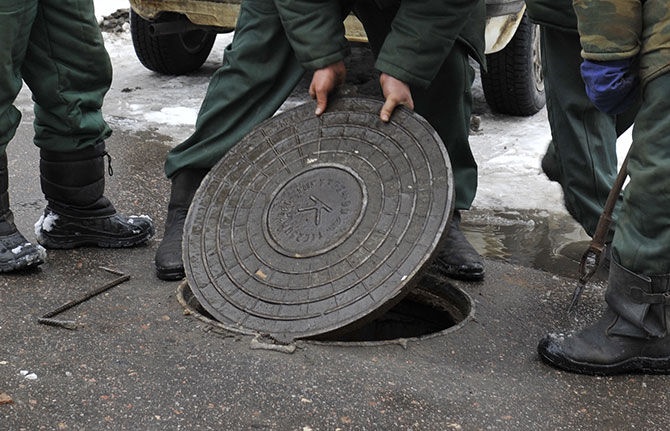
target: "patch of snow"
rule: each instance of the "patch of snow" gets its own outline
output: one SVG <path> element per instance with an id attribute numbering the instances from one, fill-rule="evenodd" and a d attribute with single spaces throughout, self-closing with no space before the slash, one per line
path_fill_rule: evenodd
<path id="1" fill-rule="evenodd" d="M 130 224 L 134 223 L 134 220 L 132 219 L 144 219 L 149 221 L 153 221 L 151 217 L 148 215 L 132 215 L 128 216 L 129 220 L 128 220 Z"/>
<path id="2" fill-rule="evenodd" d="M 11 252 L 16 255 L 17 255 L 22 251 L 24 246 L 28 246 L 31 244 L 29 243 L 24 243 L 12 249 Z"/>
<path id="3" fill-rule="evenodd" d="M 99 21 L 105 16 L 109 15 L 119 9 L 128 9 L 130 6 L 128 0 L 94 0 L 94 4 L 95 12 L 96 16 Z"/>
<path id="4" fill-rule="evenodd" d="M 194 126 L 197 118 L 198 110 L 193 108 L 181 107 L 167 107 L 156 111 L 146 112 L 144 115 L 145 121 L 163 124 L 176 125 L 183 125 Z"/>
<path id="5" fill-rule="evenodd" d="M 36 247 L 39 257 L 44 261 L 46 261 L 47 257 L 47 252 L 45 248 L 38 244 L 37 243 Z"/>
<path id="6" fill-rule="evenodd" d="M 55 224 L 59 217 L 56 213 L 49 212 L 45 215 L 42 215 L 38 221 L 34 224 L 35 231 L 35 235 L 39 238 L 41 238 L 41 232 L 45 231 L 48 232 L 52 230 Z"/>

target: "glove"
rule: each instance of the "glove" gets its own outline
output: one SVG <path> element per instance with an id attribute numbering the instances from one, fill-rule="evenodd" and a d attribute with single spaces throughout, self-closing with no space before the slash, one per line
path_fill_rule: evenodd
<path id="1" fill-rule="evenodd" d="M 606 61 L 594 61 L 584 60 L 581 65 L 581 74 L 584 81 L 587 95 L 598 110 L 610 115 L 615 115 L 624 112 L 637 101 L 640 89 L 636 58 L 622 60 Z"/>

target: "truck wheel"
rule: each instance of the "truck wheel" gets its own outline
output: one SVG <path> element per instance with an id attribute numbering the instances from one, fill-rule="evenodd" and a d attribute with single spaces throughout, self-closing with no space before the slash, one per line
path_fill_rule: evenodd
<path id="1" fill-rule="evenodd" d="M 216 33 L 203 30 L 193 30 L 169 34 L 153 35 L 151 31 L 151 22 L 143 18 L 131 9 L 130 14 L 131 33 L 134 48 L 139 61 L 148 69 L 162 74 L 179 75 L 194 71 L 201 67 L 209 55 L 216 38 Z M 186 18 L 167 13 L 160 16 L 159 21 L 168 20 L 174 21 L 175 18 L 186 19 Z"/>
<path id="2" fill-rule="evenodd" d="M 518 116 L 531 116 L 541 110 L 545 103 L 544 81 L 541 63 L 541 56 L 539 27 L 531 23 L 528 17 L 524 15 L 515 34 L 512 39 L 504 49 L 486 56 L 488 72 L 481 71 L 482 86 L 486 100 L 492 110 L 502 114 Z"/>

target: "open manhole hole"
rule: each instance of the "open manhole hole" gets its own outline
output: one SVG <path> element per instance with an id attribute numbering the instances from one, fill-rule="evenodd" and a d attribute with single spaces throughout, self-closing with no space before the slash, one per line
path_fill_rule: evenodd
<path id="1" fill-rule="evenodd" d="M 474 311 L 471 298 L 466 292 L 454 285 L 426 276 L 397 304 L 376 318 L 363 324 L 359 327 L 350 328 L 345 331 L 336 331 L 307 338 L 305 341 L 359 346 L 396 343 L 400 340 L 423 340 L 456 331 L 474 317 Z M 188 313 L 207 324 L 230 332 L 248 335 L 258 335 L 251 331 L 221 323 L 208 313 L 193 294 L 186 280 L 179 285 L 177 295 L 179 301 Z"/>

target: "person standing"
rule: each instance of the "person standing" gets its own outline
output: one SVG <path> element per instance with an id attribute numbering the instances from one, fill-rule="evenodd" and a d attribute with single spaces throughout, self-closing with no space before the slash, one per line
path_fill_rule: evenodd
<path id="1" fill-rule="evenodd" d="M 345 79 L 346 72 L 343 60 L 350 53 L 342 21 L 352 8 L 363 24 L 376 59 L 375 67 L 381 72 L 380 83 L 385 100 L 380 116 L 386 122 L 396 105 L 401 104 L 415 110 L 433 126 L 445 144 L 451 159 L 456 192 L 455 212 L 445 248 L 438 253 L 436 269 L 450 276 L 478 281 L 485 275 L 481 258 L 459 229 L 460 211 L 469 209 L 477 188 L 477 166 L 469 146 L 468 136 L 471 108 L 471 87 L 475 74 L 468 61 L 469 55 L 483 63 L 485 11 L 483 0 L 431 0 L 421 3 L 404 0 L 303 0 L 299 1 L 243 0 L 233 41 L 225 50 L 223 64 L 212 77 L 197 119 L 194 133 L 185 141 L 171 150 L 166 158 L 165 171 L 171 182 L 171 194 L 165 225 L 165 234 L 155 256 L 157 276 L 165 280 L 175 280 L 184 277 L 182 257 L 182 233 L 188 208 L 202 179 L 226 152 L 258 124 L 275 113 L 307 71 L 314 72 L 310 87 L 310 95 L 317 100 L 317 116 L 325 110 L 329 93 Z"/>
<path id="2" fill-rule="evenodd" d="M 636 100 L 641 88 L 642 100 L 633 129 L 633 140 L 629 153 L 628 170 L 629 182 L 625 189 L 617 227 L 612 240 L 612 256 L 605 299 L 607 307 L 602 317 L 594 324 L 576 333 L 563 337 L 548 335 L 539 342 L 538 351 L 541 359 L 554 367 L 578 373 L 604 375 L 626 373 L 670 373 L 670 337 L 667 332 L 670 313 L 670 123 L 670 7 L 665 0 L 574 0 L 584 61 L 581 68 L 588 94 L 595 105 L 606 111 L 626 107 Z"/>
<path id="3" fill-rule="evenodd" d="M 16 228 L 10 207 L 8 187 L 9 177 L 6 149 L 16 132 L 22 115 L 13 104 L 24 82 L 31 90 L 34 103 L 34 144 L 40 148 L 40 171 L 41 187 L 47 201 L 43 215 L 34 227 L 38 243 L 48 249 L 66 249 L 83 246 L 108 247 L 129 247 L 146 243 L 154 232 L 153 222 L 147 217 L 126 217 L 117 213 L 112 203 L 104 196 L 106 155 L 104 140 L 112 133 L 101 113 L 103 99 L 110 86 L 112 75 L 111 64 L 95 17 L 93 1 L 88 0 L 5 0 L 0 3 L 0 164 L 0 273 L 32 268 L 44 262 L 45 253 L 43 248 L 28 241 Z"/>
<path id="4" fill-rule="evenodd" d="M 614 112 L 604 112 L 598 109 L 588 97 L 580 71 L 581 59 L 581 48 L 577 26 L 577 20 L 571 0 L 526 0 L 528 17 L 535 23 L 540 25 L 541 48 L 547 110 L 552 139 L 541 162 L 542 169 L 549 179 L 560 184 L 563 191 L 565 207 L 571 215 L 584 229 L 589 236 L 593 236 L 617 172 L 616 141 L 633 123 L 639 104 L 635 103 L 625 109 Z M 618 211 L 622 202 L 618 200 L 606 242 L 610 242 L 614 233 Z"/>

